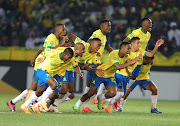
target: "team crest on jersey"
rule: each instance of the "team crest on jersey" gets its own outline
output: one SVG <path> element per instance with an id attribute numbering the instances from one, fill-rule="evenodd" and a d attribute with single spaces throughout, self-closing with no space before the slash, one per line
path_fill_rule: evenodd
<path id="1" fill-rule="evenodd" d="M 51 75 L 47 74 L 46 74 L 47 77 Z"/>
<path id="2" fill-rule="evenodd" d="M 134 35 L 134 33 L 132 33 L 131 32 L 130 37 L 133 37 Z"/>
<path id="3" fill-rule="evenodd" d="M 122 86 L 122 85 L 119 81 L 118 86 Z"/>
<path id="4" fill-rule="evenodd" d="M 66 76 L 65 78 L 64 76 L 63 81 L 67 81 Z"/>
<path id="5" fill-rule="evenodd" d="M 50 44 L 52 47 L 54 42 L 52 40 L 51 42 L 50 40 Z"/>
<path id="6" fill-rule="evenodd" d="M 114 76 L 113 78 L 110 78 L 112 82 L 115 82 L 116 83 Z"/>

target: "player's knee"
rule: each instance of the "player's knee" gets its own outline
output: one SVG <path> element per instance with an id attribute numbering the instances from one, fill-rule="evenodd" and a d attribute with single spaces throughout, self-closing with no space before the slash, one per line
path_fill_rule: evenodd
<path id="1" fill-rule="evenodd" d="M 157 88 L 153 88 L 152 91 L 154 94 L 157 94 Z"/>
<path id="2" fill-rule="evenodd" d="M 109 91 L 109 93 L 110 97 L 114 97 L 116 95 L 116 91 Z"/>
<path id="3" fill-rule="evenodd" d="M 69 88 L 69 91 L 67 91 L 71 93 L 74 92 L 74 88 Z"/>
<path id="4" fill-rule="evenodd" d="M 37 97 L 41 96 L 43 92 L 44 91 L 36 91 L 35 93 Z"/>

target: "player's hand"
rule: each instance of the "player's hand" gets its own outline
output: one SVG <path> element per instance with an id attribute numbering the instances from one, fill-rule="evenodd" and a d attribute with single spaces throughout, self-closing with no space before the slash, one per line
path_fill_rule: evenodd
<path id="1" fill-rule="evenodd" d="M 163 43 L 164 45 L 164 39 L 158 39 L 157 43 L 156 41 L 156 46 L 158 46 L 158 47 L 162 45 Z"/>
<path id="2" fill-rule="evenodd" d="M 30 65 L 33 66 L 35 63 L 35 59 L 33 59 L 30 61 Z"/>
<path id="3" fill-rule="evenodd" d="M 139 61 L 140 60 L 139 57 L 134 58 L 132 61 L 130 61 L 131 66 L 132 65 Z"/>
<path id="4" fill-rule="evenodd" d="M 67 47 L 71 47 L 72 46 L 71 42 L 67 42 L 69 43 L 65 43 L 64 46 Z"/>
<path id="5" fill-rule="evenodd" d="M 139 59 L 143 58 L 143 56 L 141 52 L 138 57 Z"/>
<path id="6" fill-rule="evenodd" d="M 81 73 L 79 74 L 81 78 L 82 77 L 84 80 L 84 73 Z"/>
<path id="7" fill-rule="evenodd" d="M 104 70 L 100 69 L 96 69 L 96 75 L 97 73 L 100 77 L 104 77 Z"/>
<path id="8" fill-rule="evenodd" d="M 68 36 L 63 36 L 62 40 L 64 41 L 68 41 L 69 40 Z"/>
<path id="9" fill-rule="evenodd" d="M 96 56 L 100 57 L 101 55 L 98 51 Z"/>
<path id="10" fill-rule="evenodd" d="M 60 47 L 64 46 L 66 41 L 68 41 L 69 40 L 67 36 L 63 36 L 63 37 L 60 43 L 59 44 Z"/>

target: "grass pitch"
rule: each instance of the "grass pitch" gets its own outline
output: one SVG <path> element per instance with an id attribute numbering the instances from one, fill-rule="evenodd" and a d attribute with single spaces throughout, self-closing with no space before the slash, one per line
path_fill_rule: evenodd
<path id="1" fill-rule="evenodd" d="M 168 126 L 172 125 L 176 126 L 180 125 L 180 102 L 178 101 L 158 101 L 157 108 L 164 113 L 160 114 L 151 114 L 150 111 L 151 105 L 151 101 L 149 100 L 136 100 L 128 99 L 125 105 L 123 112 L 119 113 L 117 112 L 111 113 L 107 113 L 103 110 L 99 111 L 95 105 L 91 103 L 89 105 L 90 108 L 97 111 L 97 113 L 75 113 L 72 108 L 72 106 L 76 103 L 79 98 L 80 97 L 77 97 L 71 101 L 69 101 L 59 105 L 59 110 L 64 113 L 60 114 L 49 113 L 37 114 L 36 113 L 30 114 L 26 114 L 19 109 L 20 105 L 24 102 L 24 100 L 16 104 L 16 112 L 11 112 L 5 103 L 18 95 L 8 94 L 0 94 L 0 126 L 31 126 L 35 125 L 42 126 L 93 126 L 120 126 L 118 125 L 127 126 L 142 126 L 140 125 L 147 126 L 163 126 L 167 125 Z"/>

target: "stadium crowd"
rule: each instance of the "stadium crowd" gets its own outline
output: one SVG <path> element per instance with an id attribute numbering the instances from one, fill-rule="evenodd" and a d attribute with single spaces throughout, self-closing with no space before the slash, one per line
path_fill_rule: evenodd
<path id="1" fill-rule="evenodd" d="M 98 28 L 98 24 L 100 19 L 107 19 L 111 21 L 112 25 L 111 33 L 108 35 L 108 39 L 111 44 L 114 48 L 133 30 L 139 27 L 140 22 L 142 18 L 149 17 L 153 20 L 153 27 L 151 32 L 152 36 L 148 46 L 150 50 L 154 46 L 157 39 L 162 38 L 165 40 L 165 44 L 159 48 L 159 51 L 166 56 L 169 56 L 175 52 L 180 50 L 180 7 L 179 9 L 180 3 L 176 0 L 111 0 L 64 0 L 66 1 L 60 0 L 56 1 L 52 0 L 0 0 L 0 46 L 24 46 L 28 48 L 34 48 L 42 46 L 43 43 L 46 36 L 53 32 L 53 28 L 57 23 L 61 23 L 66 25 L 67 34 L 72 33 L 77 35 L 84 40 L 87 40 L 94 30 Z"/>

